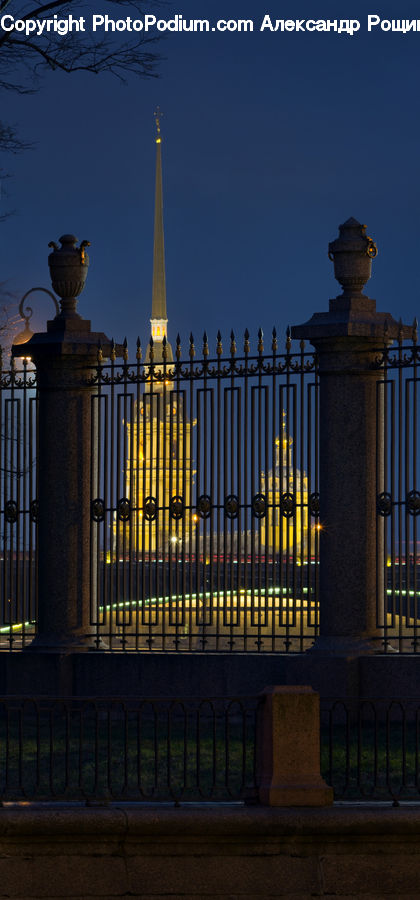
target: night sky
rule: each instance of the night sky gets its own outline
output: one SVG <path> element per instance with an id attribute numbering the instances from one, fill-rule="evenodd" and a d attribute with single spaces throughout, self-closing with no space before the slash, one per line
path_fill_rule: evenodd
<path id="1" fill-rule="evenodd" d="M 48 74 L 36 96 L 2 95 L 1 118 L 18 124 L 23 138 L 37 142 L 34 150 L 18 157 L 1 159 L 2 168 L 13 172 L 2 207 L 18 211 L 1 226 L 1 278 L 19 297 L 33 285 L 50 286 L 47 264 L 48 243 L 68 231 L 91 241 L 89 277 L 78 308 L 94 327 L 121 341 L 126 334 L 132 351 L 137 334 L 147 341 L 151 305 L 155 145 L 153 112 L 158 103 L 162 110 L 166 258 L 169 336 L 173 344 L 178 330 L 185 343 L 191 329 L 198 345 L 206 327 L 213 350 L 218 327 L 226 339 L 233 327 L 238 337 L 247 326 L 254 337 L 260 325 L 267 338 L 274 324 L 282 336 L 287 326 L 303 322 L 316 310 L 327 310 L 328 298 L 339 293 L 327 255 L 327 244 L 337 236 L 337 226 L 352 215 L 366 224 L 380 251 L 366 292 L 377 300 L 378 308 L 410 323 L 420 312 L 419 228 L 420 158 L 419 88 L 420 34 L 367 33 L 368 12 L 387 18 L 415 18 L 419 13 L 418 3 L 368 5 L 358 2 L 270 4 L 256 0 L 181 0 L 161 10 L 165 19 L 174 13 L 201 18 L 254 18 L 257 27 L 253 34 L 171 34 L 160 42 L 160 79 L 130 80 L 126 87 L 110 76 Z M 363 26 L 357 35 L 257 32 L 265 12 L 283 18 L 359 18 Z M 51 312 L 48 298 L 33 298 L 37 328 L 42 331 Z M 105 3 L 85 3 L 85 14 L 104 11 Z"/>

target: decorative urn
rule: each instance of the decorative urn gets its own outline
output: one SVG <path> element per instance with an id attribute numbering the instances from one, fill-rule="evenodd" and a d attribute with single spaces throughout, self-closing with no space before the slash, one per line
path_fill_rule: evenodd
<path id="1" fill-rule="evenodd" d="M 366 227 L 353 218 L 349 218 L 345 223 L 339 226 L 339 237 L 329 244 L 328 253 L 329 257 L 334 263 L 334 269 L 335 277 L 343 289 L 342 297 L 362 296 L 362 290 L 371 276 L 372 260 L 377 254 L 377 248 L 375 243 L 366 233 Z"/>
<path id="2" fill-rule="evenodd" d="M 86 280 L 89 263 L 89 257 L 85 248 L 91 244 L 85 240 L 81 242 L 79 247 L 75 247 L 78 240 L 74 235 L 66 234 L 59 238 L 61 248 L 53 241 L 48 244 L 54 251 L 48 256 L 48 261 L 53 289 L 60 298 L 61 306 L 61 315 L 70 316 L 77 316 L 76 308 L 78 297 L 83 290 Z"/>

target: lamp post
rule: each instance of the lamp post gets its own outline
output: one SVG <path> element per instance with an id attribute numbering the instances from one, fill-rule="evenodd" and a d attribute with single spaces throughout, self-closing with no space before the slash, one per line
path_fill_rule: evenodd
<path id="1" fill-rule="evenodd" d="M 59 314 L 59 306 L 56 296 L 49 290 L 42 287 L 33 287 L 24 294 L 19 304 L 19 314 L 25 323 L 24 329 L 15 337 L 13 343 L 16 345 L 20 345 L 25 343 L 30 340 L 33 335 L 33 332 L 29 326 L 29 322 L 33 314 L 32 308 L 28 305 L 25 313 L 24 304 L 29 295 L 36 292 L 41 292 L 47 294 L 52 300 L 55 306 L 56 314 Z"/>

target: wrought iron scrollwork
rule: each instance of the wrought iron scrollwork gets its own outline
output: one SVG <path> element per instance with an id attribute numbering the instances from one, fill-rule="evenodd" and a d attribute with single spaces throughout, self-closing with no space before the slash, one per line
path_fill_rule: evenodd
<path id="1" fill-rule="evenodd" d="M 206 494 L 202 494 L 198 499 L 197 504 L 197 513 L 200 518 L 204 519 L 209 518 L 212 508 L 212 502 L 210 496 Z"/>
<path id="2" fill-rule="evenodd" d="M 280 507 L 282 515 L 286 518 L 290 518 L 294 515 L 295 509 L 295 500 L 294 495 L 290 492 L 284 492 L 281 496 Z"/>
<path id="3" fill-rule="evenodd" d="M 261 493 L 257 493 L 252 500 L 252 510 L 254 517 L 259 519 L 263 518 L 266 514 L 266 499 L 265 495 Z"/>
<path id="4" fill-rule="evenodd" d="M 231 494 L 226 497 L 224 505 L 225 513 L 228 518 L 233 519 L 238 517 L 239 511 L 239 501 L 236 495 Z"/>
<path id="5" fill-rule="evenodd" d="M 179 495 L 177 495 L 171 498 L 169 507 L 170 511 L 170 515 L 173 519 L 178 520 L 182 518 L 184 511 L 183 497 Z"/>
<path id="6" fill-rule="evenodd" d="M 320 513 L 320 497 L 318 492 L 312 492 L 309 497 L 309 509 L 311 516 L 315 517 L 319 517 Z"/>
<path id="7" fill-rule="evenodd" d="M 136 364 L 130 366 L 125 358 L 123 366 L 115 366 L 115 361 L 110 365 L 102 365 L 94 367 L 90 375 L 83 379 L 85 383 L 94 384 L 98 383 L 118 385 L 122 383 L 176 385 L 180 378 L 189 381 L 200 380 L 204 376 L 217 379 L 245 375 L 261 374 L 280 375 L 286 373 L 305 374 L 317 370 L 317 354 L 306 352 L 302 341 L 299 352 L 292 352 L 291 336 L 289 332 L 286 341 L 286 353 L 278 353 L 278 343 L 275 328 L 273 330 L 270 356 L 264 356 L 263 335 L 261 329 L 258 333 L 257 355 L 252 355 L 248 329 L 244 335 L 243 356 L 237 356 L 237 340 L 232 332 L 230 342 L 230 359 L 222 359 L 223 351 L 220 331 L 217 335 L 216 352 L 215 358 L 211 356 L 207 333 L 203 336 L 202 359 L 197 359 L 194 341 L 191 334 L 188 355 L 189 359 L 182 361 L 180 340 L 178 335 L 176 343 L 175 361 L 171 362 L 164 358 L 165 365 L 154 359 L 154 349 L 153 338 L 150 342 L 147 362 L 140 365 L 141 353 L 139 344 L 137 345 Z M 163 341 L 163 356 L 167 353 L 166 346 Z"/>
<path id="8" fill-rule="evenodd" d="M 4 514 L 6 521 L 10 524 L 16 523 L 18 516 L 18 509 L 17 504 L 14 500 L 10 500 L 5 502 Z"/>
<path id="9" fill-rule="evenodd" d="M 33 523 L 37 524 L 39 516 L 39 501 L 36 499 L 30 502 L 29 510 L 30 514 L 30 519 Z"/>
<path id="10" fill-rule="evenodd" d="M 388 492 L 383 492 L 378 495 L 377 500 L 377 509 L 379 516 L 386 517 L 390 515 L 392 511 L 392 495 Z"/>
<path id="11" fill-rule="evenodd" d="M 123 496 L 117 503 L 117 516 L 120 521 L 125 522 L 129 521 L 131 511 L 131 507 L 129 499 Z"/>
<path id="12" fill-rule="evenodd" d="M 420 492 L 413 490 L 407 494 L 406 503 L 408 513 L 413 516 L 416 516 L 420 514 Z"/>
<path id="13" fill-rule="evenodd" d="M 91 512 L 92 520 L 98 523 L 104 521 L 105 515 L 105 505 L 103 499 L 100 498 L 96 498 L 91 501 Z"/>
<path id="14" fill-rule="evenodd" d="M 144 516 L 147 521 L 155 521 L 157 514 L 157 501 L 155 497 L 151 496 L 147 496 L 144 501 L 143 508 Z"/>

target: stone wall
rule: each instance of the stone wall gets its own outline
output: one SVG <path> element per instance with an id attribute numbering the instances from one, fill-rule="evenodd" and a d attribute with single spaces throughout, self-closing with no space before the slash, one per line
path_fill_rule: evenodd
<path id="1" fill-rule="evenodd" d="M 209 897 L 249 900 L 260 897 L 307 898 L 321 896 L 348 898 L 418 897 L 420 881 L 420 809 L 359 806 L 316 810 L 302 810 L 232 807 L 143 807 L 83 808 L 45 807 L 3 808 L 0 812 L 0 898 L 35 900 L 39 898 L 137 898 L 158 900 L 169 897 L 190 900 Z"/>
<path id="2" fill-rule="evenodd" d="M 309 684 L 323 697 L 403 698 L 420 699 L 420 669 L 418 656 L 406 654 L 375 654 L 353 658 L 324 656 L 320 654 L 225 654 L 105 653 L 79 653 L 69 654 L 16 652 L 0 654 L 0 695 L 103 696 L 171 697 L 182 696 L 222 696 L 257 695 L 269 684 Z"/>

